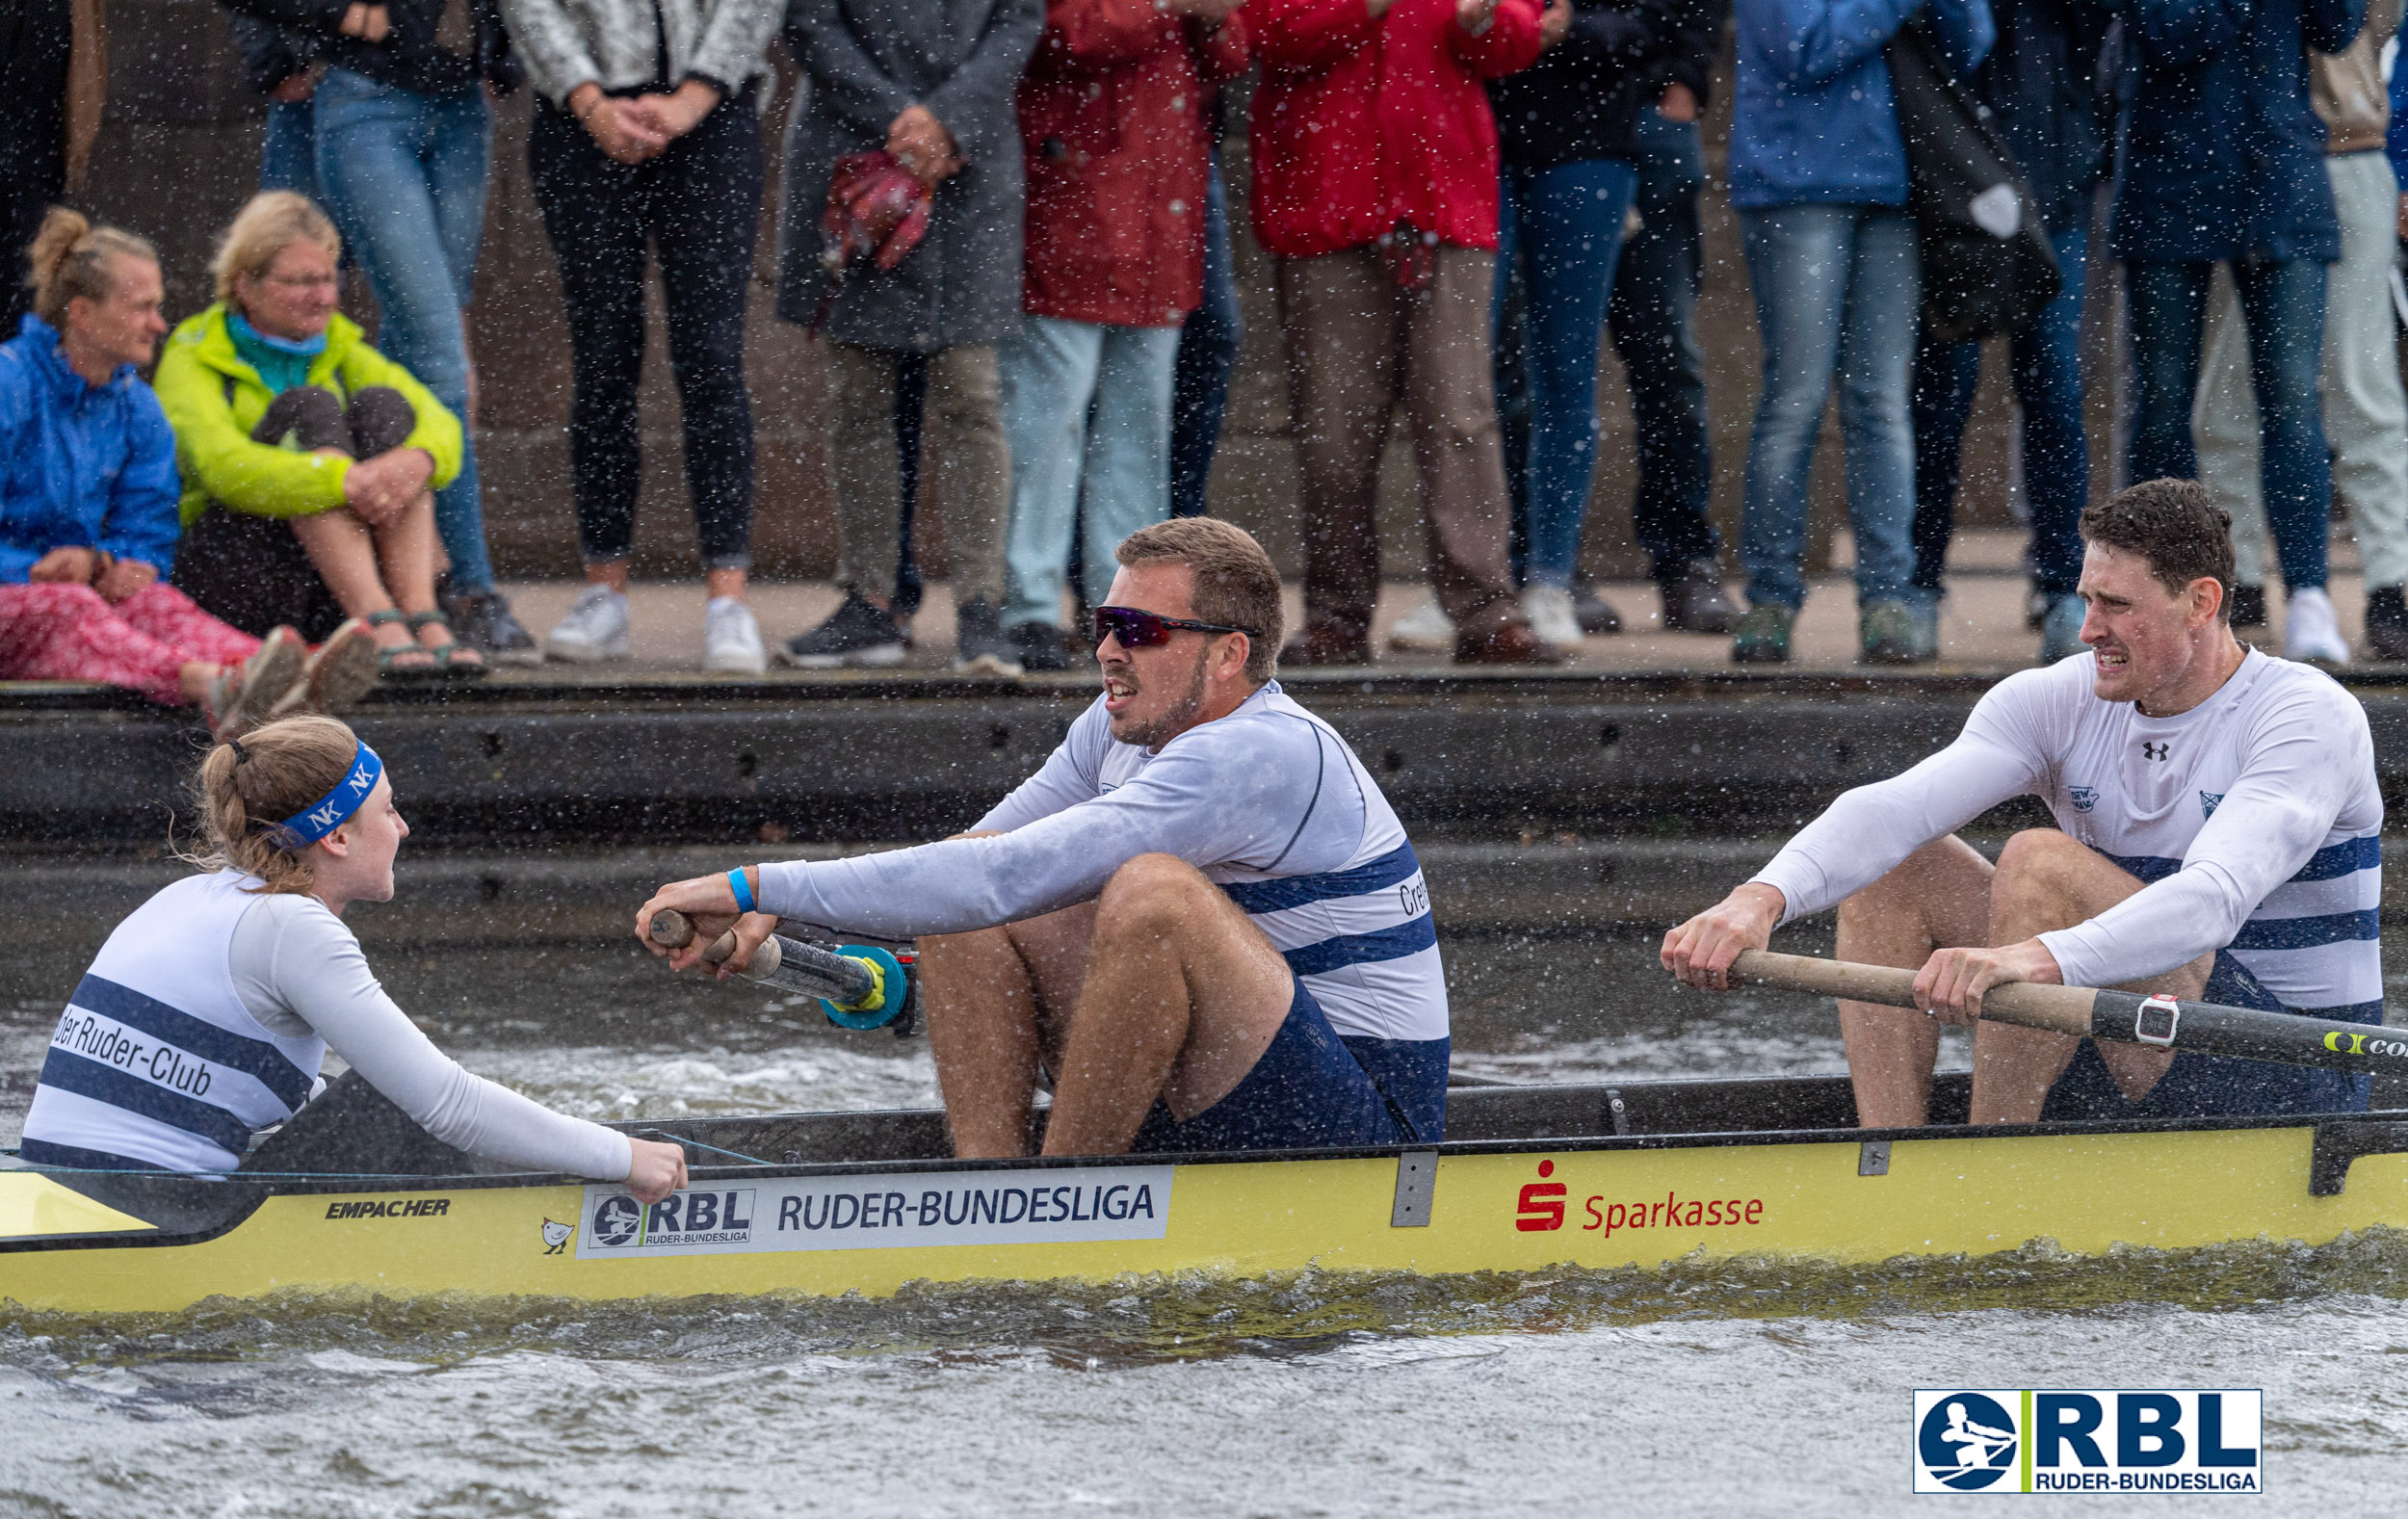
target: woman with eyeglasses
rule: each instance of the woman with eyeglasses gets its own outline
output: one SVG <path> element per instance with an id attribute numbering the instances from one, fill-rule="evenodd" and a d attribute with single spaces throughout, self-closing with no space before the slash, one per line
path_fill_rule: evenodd
<path id="1" fill-rule="evenodd" d="M 478 650 L 456 642 L 433 588 L 438 549 L 433 496 L 460 468 L 462 431 L 458 420 L 410 373 L 368 345 L 359 327 L 337 310 L 340 242 L 330 220 L 302 196 L 274 191 L 255 196 L 232 223 L 212 262 L 218 301 L 182 324 L 170 338 L 155 384 L 176 434 L 186 537 L 176 583 L 205 609 L 240 628 L 290 620 L 314 637 L 350 616 L 366 622 L 387 679 L 480 678 L 486 670 Z"/>
<path id="2" fill-rule="evenodd" d="M 201 870 L 163 888 L 114 930 L 68 999 L 25 1119 L 20 1158 L 41 1167 L 204 1173 L 236 1170 L 259 1132 L 289 1118 L 325 1086 L 320 1067 L 330 1050 L 440 1142 L 518 1167 L 622 1183 L 642 1202 L 658 1201 L 687 1180 L 681 1146 L 639 1139 L 552 1110 L 465 1070 L 438 1050 L 380 987 L 343 914 L 354 904 L 387 902 L 395 895 L 394 859 L 408 831 L 381 759 L 339 720 L 314 716 L 280 720 L 209 750 L 193 783 L 208 849 L 189 861 Z"/>

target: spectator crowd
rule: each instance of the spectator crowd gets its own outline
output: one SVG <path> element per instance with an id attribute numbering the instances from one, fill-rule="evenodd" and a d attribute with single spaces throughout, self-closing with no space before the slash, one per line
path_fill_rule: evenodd
<path id="1" fill-rule="evenodd" d="M 816 334 L 832 386 L 825 414 L 843 603 L 775 650 L 803 668 L 900 664 L 922 590 L 910 538 L 924 440 L 949 547 L 959 668 L 1008 673 L 1065 668 L 1127 535 L 1203 505 L 1241 329 L 1219 150 L 1232 83 L 1250 73 L 1251 230 L 1272 260 L 1300 485 L 1305 620 L 1281 659 L 1309 667 L 1369 662 L 1381 566 L 1374 503 L 1392 416 L 1409 425 L 1430 603 L 1391 634 L 1470 664 L 1546 665 L 1621 620 L 1582 575 L 1580 548 L 1602 440 L 1595 376 L 1609 337 L 1628 373 L 1636 441 L 1636 539 L 1651 558 L 1662 628 L 1725 638 L 1738 664 L 1784 663 L 1803 596 L 1809 477 L 1825 408 L 1837 393 L 1862 659 L 1892 666 L 1935 660 L 1946 560 L 1981 346 L 1933 331 L 1923 273 L 1928 227 L 1893 63 L 1911 44 L 1943 61 L 2019 171 L 2002 231 L 2042 234 L 2058 281 L 2008 337 L 2039 657 L 2080 648 L 2078 517 L 2092 488 L 2081 330 L 2085 290 L 2121 268 L 2128 475 L 2203 478 L 2233 516 L 2241 570 L 2234 621 L 2264 622 L 2266 570 L 2282 577 L 2289 654 L 2338 666 L 2353 655 L 2326 589 L 2332 496 L 2341 492 L 2366 565 L 2368 652 L 2408 660 L 2408 426 L 2395 344 L 2404 131 L 2389 59 L 2400 0 L 223 0 L 268 118 L 255 196 L 219 239 L 212 303 L 167 330 L 157 257 L 141 238 L 58 208 L 97 130 L 98 5 L 9 0 L 0 223 L 20 259 L 0 353 L 0 676 L 99 679 L 203 709 L 218 727 L 353 700 L 376 680 L 473 680 L 492 664 L 626 659 L 649 267 L 657 261 L 704 589 L 705 668 L 757 673 L 771 655 L 746 598 L 756 453 L 743 342 L 763 208 L 772 211 L 777 316 Z M 559 275 L 573 364 L 568 454 L 586 590 L 539 644 L 495 589 L 483 520 L 467 324 L 491 168 L 491 99 L 524 87 L 536 95 L 527 168 Z M 1727 178 L 1763 347 L 1732 597 L 1706 506 L 1714 472 L 1700 341 L 1702 117 L 1721 77 L 1734 88 Z M 780 38 L 798 69 L 773 201 L 763 137 Z M 374 343 L 337 306 L 352 270 L 380 313 Z"/>

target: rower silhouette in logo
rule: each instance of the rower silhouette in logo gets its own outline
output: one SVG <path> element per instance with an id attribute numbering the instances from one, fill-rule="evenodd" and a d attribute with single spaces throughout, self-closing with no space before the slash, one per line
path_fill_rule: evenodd
<path id="1" fill-rule="evenodd" d="M 574 1225 L 561 1222 L 545 1218 L 541 1225 L 541 1237 L 547 1248 L 542 1252 L 547 1255 L 561 1254 L 574 1230 Z"/>
<path id="2" fill-rule="evenodd" d="M 643 1209 L 632 1196 L 622 1193 L 604 1198 L 595 1207 L 589 1238 L 596 1245 L 614 1246 L 633 1244 L 638 1239 Z"/>
<path id="3" fill-rule="evenodd" d="M 1923 1420 L 1918 1438 L 1918 1454 L 1929 1475 L 1951 1488 L 1974 1491 L 1994 1484 L 2014 1466 L 2017 1437 L 2012 1416 L 1996 1401 L 1982 1394 L 1968 1392 L 1952 1396 L 1933 1405 Z"/>

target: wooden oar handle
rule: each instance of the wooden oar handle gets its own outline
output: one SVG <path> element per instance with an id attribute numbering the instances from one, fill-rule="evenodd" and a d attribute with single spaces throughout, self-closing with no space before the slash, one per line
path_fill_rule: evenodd
<path id="1" fill-rule="evenodd" d="M 654 914 L 649 927 L 649 936 L 653 943 L 671 950 L 685 947 L 693 941 L 695 930 L 687 915 L 675 909 L 662 909 Z M 748 961 L 738 973 L 753 980 L 763 980 L 778 970 L 782 961 L 782 954 L 777 939 L 773 936 L 756 949 Z M 701 950 L 701 959 L 714 966 L 724 962 L 735 950 L 735 938 L 732 929 Z"/>
<path id="2" fill-rule="evenodd" d="M 1898 1007 L 1914 1008 L 1913 985 L 1917 971 L 1761 951 L 1743 951 L 1735 961 L 1730 976 L 1736 982 Z M 2092 1033 L 2093 989 L 2014 982 L 1991 988 L 1984 996 L 1980 1014 L 1984 1019 L 2084 1037 Z"/>

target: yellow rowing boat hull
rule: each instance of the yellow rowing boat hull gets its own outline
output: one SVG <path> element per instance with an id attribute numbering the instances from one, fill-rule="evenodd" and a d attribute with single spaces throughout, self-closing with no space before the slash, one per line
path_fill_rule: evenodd
<path id="1" fill-rule="evenodd" d="M 659 1296 L 891 1294 L 906 1282 L 1112 1278 L 1130 1273 L 1267 1274 L 1306 1268 L 1441 1273 L 1643 1266 L 1692 1256 L 1781 1255 L 1850 1263 L 1920 1255 L 1983 1255 L 2044 1240 L 2080 1255 L 2125 1245 L 2177 1249 L 2263 1237 L 2318 1244 L 2368 1226 L 2408 1227 L 2408 1154 L 2360 1155 L 2337 1195 L 2312 1195 L 2309 1181 L 2315 1129 L 2308 1126 L 1900 1139 L 1877 1151 L 1856 1139 L 1460 1153 L 1188 1163 L 1123 1171 L 1085 1166 L 1079 1178 L 1165 1177 L 1142 1220 L 1062 1225 L 1146 1237 L 882 1244 L 857 1229 L 829 1248 L 844 1209 L 826 1198 L 850 1187 L 868 1199 L 852 1211 L 904 1236 L 923 1198 L 1004 1173 L 964 1168 L 846 1173 L 717 1171 L 693 1190 L 735 1200 L 685 1210 L 700 1233 L 636 1232 L 614 1189 L 478 1179 L 452 1186 L 275 1193 L 211 1239 L 168 1236 L 40 1174 L 0 1172 L 0 1299 L 43 1312 L 160 1311 L 276 1292 L 523 1295 L 603 1300 Z M 1057 1187 L 1047 1203 L 1063 1218 L 1129 1203 L 1098 1183 L 1078 1193 Z M 1419 1223 L 1400 1192 L 1400 1168 L 1435 1166 Z M 775 1194 L 780 1187 L 819 1189 L 823 1228 Z M 735 1220 L 747 1224 L 749 1244 L 683 1244 Z"/>

